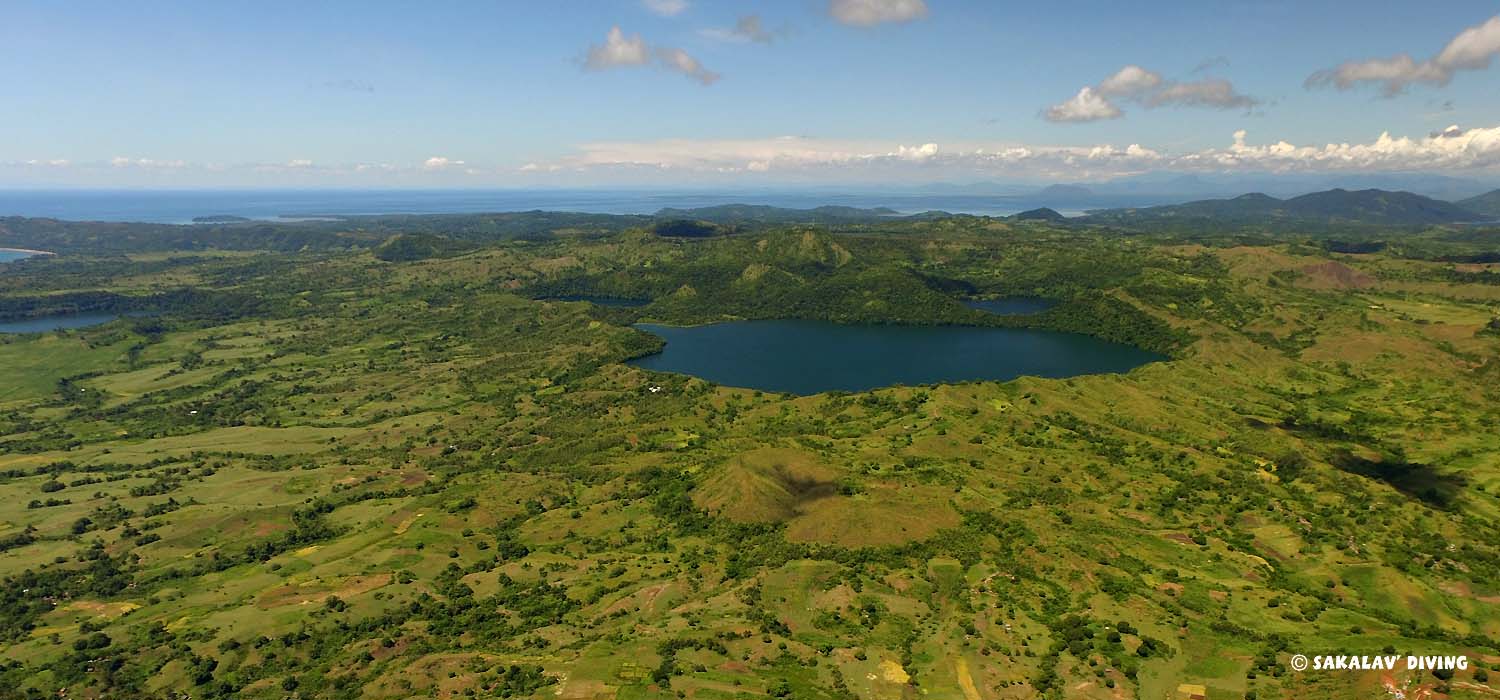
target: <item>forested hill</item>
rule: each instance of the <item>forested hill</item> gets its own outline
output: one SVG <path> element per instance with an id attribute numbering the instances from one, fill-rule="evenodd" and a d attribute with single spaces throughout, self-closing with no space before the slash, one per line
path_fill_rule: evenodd
<path id="1" fill-rule="evenodd" d="M 828 206 L 811 209 L 793 209 L 756 205 L 734 204 L 692 209 L 663 209 L 652 216 L 542 211 L 406 215 L 336 216 L 306 221 L 229 221 L 224 216 L 189 225 L 115 222 L 81 222 L 44 218 L 0 217 L 0 246 L 43 250 L 66 254 L 120 254 L 151 251 L 270 250 L 285 252 L 341 250 L 378 247 L 397 235 L 437 236 L 468 244 L 524 239 L 548 240 L 558 236 L 605 235 L 632 228 L 646 228 L 668 237 L 701 237 L 787 224 L 837 225 L 950 216 L 940 211 L 905 217 L 895 210 Z"/>
<path id="2" fill-rule="evenodd" d="M 1383 225 L 1425 225 L 1481 221 L 1491 217 L 1456 204 L 1406 192 L 1369 189 L 1356 191 L 1333 189 L 1283 200 L 1257 192 L 1229 199 L 1202 200 L 1181 204 L 1132 209 L 1115 209 L 1092 212 L 1086 220 L 1101 223 L 1137 223 L 1202 220 L 1230 223 L 1270 223 L 1280 221 L 1338 222 Z"/>
<path id="3" fill-rule="evenodd" d="M 1491 218 L 1500 219 L 1500 188 L 1481 195 L 1456 202 L 1457 205 L 1465 209 Z"/>
<path id="4" fill-rule="evenodd" d="M 823 206 L 810 209 L 785 208 L 763 205 L 728 204 L 724 205 L 688 209 L 666 208 L 657 211 L 656 217 L 662 219 L 690 219 L 708 221 L 716 223 L 828 223 L 879 220 L 902 216 L 900 212 L 887 208 L 859 208 L 843 206 Z"/>
<path id="5" fill-rule="evenodd" d="M 120 254 L 151 251 L 268 250 L 287 252 L 374 248 L 397 234 L 430 234 L 471 243 L 582 234 L 605 234 L 650 224 L 654 219 L 644 216 L 531 211 L 487 214 L 397 215 L 337 217 L 324 220 L 291 222 L 265 221 L 182 225 L 153 223 L 79 222 L 45 218 L 0 217 L 0 246 L 44 250 L 65 254 Z"/>

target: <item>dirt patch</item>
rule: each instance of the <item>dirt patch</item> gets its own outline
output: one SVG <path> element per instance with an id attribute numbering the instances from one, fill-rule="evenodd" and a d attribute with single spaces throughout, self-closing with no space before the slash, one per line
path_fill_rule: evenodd
<path id="1" fill-rule="evenodd" d="M 554 695 L 565 700 L 609 700 L 617 696 L 617 687 L 607 685 L 601 681 L 582 680 L 576 681 L 569 680 L 564 682 L 558 690 L 554 691 Z"/>
<path id="2" fill-rule="evenodd" d="M 139 604 L 128 602 L 106 602 L 78 600 L 67 605 L 63 610 L 90 614 L 100 618 L 113 619 L 121 616 L 140 608 Z"/>
<path id="3" fill-rule="evenodd" d="M 910 676 L 898 662 L 890 660 L 883 660 L 880 665 L 881 674 L 885 681 L 904 685 L 910 681 Z"/>
<path id="4" fill-rule="evenodd" d="M 412 486 L 419 485 L 426 482 L 429 477 L 423 470 L 404 470 L 401 480 L 401 484 L 405 486 Z"/>
<path id="5" fill-rule="evenodd" d="M 1303 286 L 1324 289 L 1356 289 L 1367 288 L 1375 285 L 1375 278 L 1336 261 L 1329 261 L 1322 263 L 1305 266 L 1300 270 L 1306 277 L 1303 281 Z"/>
<path id="6" fill-rule="evenodd" d="M 395 527 L 393 532 L 398 535 L 403 534 L 415 523 L 417 519 L 422 517 L 423 513 L 416 513 L 405 518 Z"/>
<path id="7" fill-rule="evenodd" d="M 294 605 L 305 605 L 322 602 L 334 594 L 344 599 L 377 589 L 390 583 L 392 577 L 389 573 L 367 576 L 358 576 L 347 578 L 335 585 L 318 582 L 309 582 L 298 585 L 286 585 L 268 590 L 259 597 L 256 604 L 264 609 Z"/>
<path id="8" fill-rule="evenodd" d="M 664 583 L 645 587 L 632 594 L 621 599 L 602 612 L 603 615 L 607 616 L 620 611 L 638 608 L 642 610 L 649 611 L 651 607 L 664 592 L 671 587 L 672 583 Z"/>

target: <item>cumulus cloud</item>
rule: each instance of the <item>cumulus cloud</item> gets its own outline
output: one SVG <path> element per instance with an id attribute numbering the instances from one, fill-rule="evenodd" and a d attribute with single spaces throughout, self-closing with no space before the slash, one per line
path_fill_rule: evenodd
<path id="1" fill-rule="evenodd" d="M 869 27 L 885 23 L 904 23 L 923 18 L 929 13 L 925 0 L 830 0 L 829 13 L 836 21 L 850 26 Z"/>
<path id="2" fill-rule="evenodd" d="M 775 173 L 819 179 L 835 176 L 855 178 L 878 175 L 897 177 L 916 167 L 948 177 L 1102 178 L 1159 170 L 1207 172 L 1343 172 L 1480 170 L 1500 173 L 1500 126 L 1463 129 L 1457 126 L 1423 137 L 1398 137 L 1385 132 L 1369 142 L 1296 145 L 1283 140 L 1254 145 L 1245 131 L 1236 131 L 1227 146 L 1175 153 L 1139 144 L 1055 146 L 1023 144 L 924 144 L 918 145 L 796 137 L 732 140 L 675 139 L 643 142 L 603 142 L 580 145 L 576 154 L 552 163 L 529 165 L 529 172 L 610 173 L 672 172 L 679 174 L 744 174 Z"/>
<path id="3" fill-rule="evenodd" d="M 1204 163 L 1214 167 L 1233 169 L 1247 166 L 1265 170 L 1412 171 L 1475 169 L 1492 169 L 1500 166 L 1500 127 L 1463 129 L 1455 125 L 1438 133 L 1422 137 L 1395 137 L 1385 132 L 1369 143 L 1332 143 L 1321 146 L 1299 146 L 1283 141 L 1261 146 L 1247 145 L 1245 130 L 1236 131 L 1233 144 L 1227 149 L 1186 155 L 1176 160 L 1179 164 L 1192 165 Z"/>
<path id="4" fill-rule="evenodd" d="M 424 161 L 423 168 L 429 170 L 439 170 L 466 165 L 465 161 L 452 159 L 441 156 L 433 156 Z"/>
<path id="5" fill-rule="evenodd" d="M 49 178 L 68 177 L 77 182 L 121 182 L 131 176 L 143 182 L 210 183 L 313 181 L 331 183 L 474 183 L 485 177 L 498 178 L 495 182 L 644 183 L 655 177 L 664 182 L 701 183 L 713 178 L 774 178 L 783 182 L 876 181 L 899 182 L 1013 179 L 1087 181 L 1155 171 L 1232 173 L 1237 172 L 1419 172 L 1470 173 L 1477 177 L 1500 177 L 1500 126 L 1451 126 L 1429 134 L 1404 136 L 1382 133 L 1370 141 L 1296 144 L 1285 140 L 1252 141 L 1246 130 L 1236 131 L 1222 146 L 1179 152 L 1138 143 L 1057 145 L 1002 143 L 856 140 L 798 137 L 739 139 L 678 139 L 598 142 L 579 145 L 567 156 L 506 167 L 475 165 L 443 155 L 398 165 L 369 163 L 300 165 L 301 161 L 220 165 L 123 157 L 84 163 L 45 160 L 0 162 L 0 182 L 11 172 L 18 178 L 47 172 Z"/>
<path id="6" fill-rule="evenodd" d="M 938 155 L 940 150 L 936 143 L 927 143 L 917 147 L 898 146 L 897 151 L 891 155 L 903 159 L 917 161 L 923 161 L 931 159 Z"/>
<path id="7" fill-rule="evenodd" d="M 1386 97 L 1403 94 L 1410 85 L 1422 83 L 1445 87 L 1458 71 L 1487 69 L 1500 51 L 1500 14 L 1482 23 L 1465 29 L 1455 37 L 1434 57 L 1419 61 L 1408 54 L 1398 54 L 1390 57 L 1346 62 L 1338 66 L 1313 73 L 1305 82 L 1307 88 L 1333 87 L 1340 90 L 1347 90 L 1366 84 L 1378 84 Z"/>
<path id="8" fill-rule="evenodd" d="M 1122 111 L 1092 87 L 1084 87 L 1072 98 L 1047 109 L 1044 118 L 1054 122 L 1086 122 L 1117 118 L 1123 115 Z"/>
<path id="9" fill-rule="evenodd" d="M 1154 107 L 1174 105 L 1206 107 L 1220 109 L 1249 109 L 1260 103 L 1254 98 L 1238 93 L 1229 81 L 1222 79 L 1206 79 L 1204 80 L 1180 83 L 1170 83 L 1145 95 L 1144 102 L 1147 106 Z"/>
<path id="10" fill-rule="evenodd" d="M 721 75 L 708 69 L 695 58 L 682 49 L 673 47 L 652 47 L 638 35 L 626 35 L 617 25 L 609 31 L 604 44 L 590 46 L 583 65 L 586 70 L 600 71 L 620 67 L 637 67 L 651 64 L 654 56 L 657 65 L 664 69 L 682 74 L 706 86 L 718 81 Z"/>
<path id="11" fill-rule="evenodd" d="M 1124 113 L 1115 103 L 1115 99 L 1135 101 L 1149 108 L 1171 106 L 1202 107 L 1220 109 L 1249 109 L 1259 104 L 1259 100 L 1238 92 L 1228 80 L 1213 78 L 1184 82 L 1166 80 L 1158 73 L 1132 64 L 1124 67 L 1095 86 L 1083 87 L 1077 95 L 1044 111 L 1043 116 L 1051 122 L 1086 122 L 1123 117 Z"/>
<path id="12" fill-rule="evenodd" d="M 1161 85 L 1163 81 L 1159 73 L 1147 70 L 1136 65 L 1127 65 L 1115 74 L 1107 78 L 1098 85 L 1098 93 L 1114 96 L 1136 96 L 1154 89 Z"/>
<path id="13" fill-rule="evenodd" d="M 775 35 L 764 27 L 761 18 L 753 14 L 740 17 L 733 28 L 710 28 L 702 30 L 703 35 L 716 40 L 737 43 L 746 43 L 751 42 L 769 44 L 775 40 Z"/>
<path id="14" fill-rule="evenodd" d="M 678 15 L 687 10 L 689 6 L 688 0 L 642 0 L 642 5 L 648 10 L 656 14 L 667 17 L 673 17 Z"/>
<path id="15" fill-rule="evenodd" d="M 637 34 L 628 36 L 616 25 L 610 29 L 603 44 L 593 45 L 589 47 L 584 65 L 587 70 L 604 70 L 616 67 L 647 65 L 651 57 L 646 42 Z"/>

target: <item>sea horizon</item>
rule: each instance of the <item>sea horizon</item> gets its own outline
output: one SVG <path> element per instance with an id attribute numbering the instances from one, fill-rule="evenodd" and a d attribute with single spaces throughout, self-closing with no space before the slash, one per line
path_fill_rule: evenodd
<path id="1" fill-rule="evenodd" d="M 848 190 L 812 187 L 799 189 L 574 188 L 363 189 L 341 188 L 263 189 L 0 189 L 0 217 L 14 216 L 82 221 L 188 224 L 201 217 L 241 217 L 254 220 L 283 222 L 330 216 L 469 214 L 540 210 L 601 214 L 650 215 L 667 208 L 688 209 L 734 204 L 761 205 L 795 209 L 835 206 L 891 209 L 904 215 L 938 210 L 958 214 L 1004 216 L 1040 206 L 1050 206 L 1066 214 L 1083 213 L 1077 202 L 1049 204 L 1034 193 L 948 194 L 896 189 Z M 1100 196 L 1087 203 L 1088 208 L 1164 203 L 1169 198 Z"/>

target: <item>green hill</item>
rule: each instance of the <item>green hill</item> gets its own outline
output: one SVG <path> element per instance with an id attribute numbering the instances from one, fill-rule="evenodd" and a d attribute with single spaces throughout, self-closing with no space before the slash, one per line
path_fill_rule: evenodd
<path id="1" fill-rule="evenodd" d="M 879 220 L 902 216 L 898 211 L 884 207 L 869 209 L 841 206 L 823 206 L 811 209 L 786 208 L 763 205 L 729 204 L 689 209 L 663 208 L 654 215 L 660 219 L 683 219 L 700 220 L 718 223 L 835 223 Z"/>
<path id="2" fill-rule="evenodd" d="M 1034 220 L 1038 221 L 1061 222 L 1065 221 L 1066 217 L 1051 208 L 1043 207 L 1017 213 L 1009 218 L 1024 221 Z"/>
<path id="3" fill-rule="evenodd" d="M 1334 189 L 1281 200 L 1258 192 L 1229 199 L 1202 200 L 1181 204 L 1132 209 L 1118 209 L 1095 212 L 1088 218 L 1093 221 L 1117 223 L 1156 222 L 1197 219 L 1233 223 L 1296 221 L 1336 222 L 1385 225 L 1426 225 L 1471 221 L 1484 218 L 1460 205 L 1411 193 L 1369 189 L 1356 191 Z"/>
<path id="4" fill-rule="evenodd" d="M 1490 218 L 1500 218 L 1500 188 L 1481 195 L 1455 202 L 1455 204 L 1465 209 Z"/>

